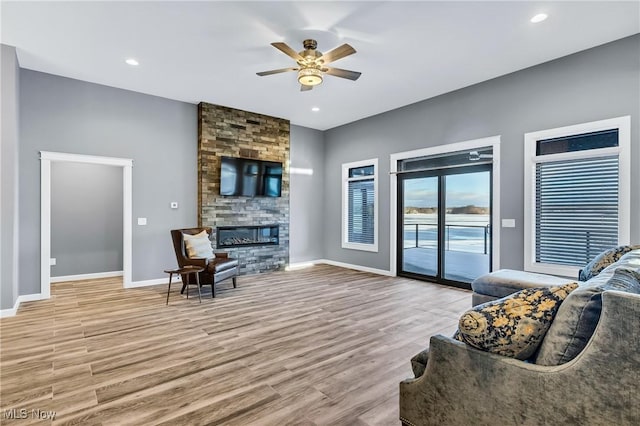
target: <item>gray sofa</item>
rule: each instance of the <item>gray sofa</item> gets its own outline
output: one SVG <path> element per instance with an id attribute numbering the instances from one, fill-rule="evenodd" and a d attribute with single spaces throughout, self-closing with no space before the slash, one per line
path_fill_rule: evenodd
<path id="1" fill-rule="evenodd" d="M 640 281 L 640 248 L 630 251 L 602 270 L 582 283 L 562 303 L 536 354 L 530 359 L 523 361 L 482 351 L 449 337 L 435 336 L 430 339 L 430 348 L 415 357 L 412 361 L 416 378 L 403 381 L 400 385 L 400 420 L 407 425 L 636 425 L 640 424 L 640 293 Z M 579 304 L 587 294 L 591 308 L 597 307 L 597 316 L 586 318 L 594 324 L 584 324 L 585 316 L 578 318 L 576 312 L 580 313 Z M 616 291 L 619 286 L 610 284 L 623 273 L 635 280 L 629 291 Z M 579 334 L 587 333 L 582 346 L 574 344 L 577 337 L 565 336 L 568 323 Z M 569 349 L 577 348 L 579 352 L 571 354 Z"/>

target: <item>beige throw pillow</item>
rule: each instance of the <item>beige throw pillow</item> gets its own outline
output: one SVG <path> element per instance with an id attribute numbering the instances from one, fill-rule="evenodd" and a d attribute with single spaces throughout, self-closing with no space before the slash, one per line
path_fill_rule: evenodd
<path id="1" fill-rule="evenodd" d="M 187 254 L 188 258 L 210 258 L 214 257 L 213 249 L 206 230 L 204 230 L 198 234 L 192 235 L 183 233 L 183 238 L 185 243 L 185 247 Z"/>

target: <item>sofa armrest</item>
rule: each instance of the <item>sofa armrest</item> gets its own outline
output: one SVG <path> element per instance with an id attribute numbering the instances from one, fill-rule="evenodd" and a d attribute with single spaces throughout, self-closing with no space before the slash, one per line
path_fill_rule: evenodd
<path id="1" fill-rule="evenodd" d="M 470 424 L 479 425 L 593 424 L 640 424 L 640 407 L 636 401 L 640 391 L 640 319 L 640 295 L 608 291 L 603 294 L 603 311 L 595 333 L 585 349 L 573 361 L 557 366 L 541 366 L 477 350 L 455 340 L 442 336 L 431 337 L 429 359 L 425 373 L 420 378 L 402 381 L 400 385 L 400 419 L 410 425 L 449 425 Z"/>

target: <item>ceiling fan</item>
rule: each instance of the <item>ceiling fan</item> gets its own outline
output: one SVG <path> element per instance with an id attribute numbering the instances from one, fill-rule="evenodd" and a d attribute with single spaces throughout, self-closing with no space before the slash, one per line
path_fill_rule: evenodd
<path id="1" fill-rule="evenodd" d="M 306 91 L 311 90 L 314 86 L 322 83 L 324 74 L 326 74 L 355 81 L 360 77 L 361 73 L 337 68 L 326 67 L 325 65 L 338 60 L 352 54 L 356 53 L 355 49 L 348 44 L 344 44 L 324 54 L 316 50 L 317 46 L 316 40 L 310 39 L 305 39 L 303 43 L 304 50 L 298 53 L 285 43 L 281 42 L 275 42 L 270 44 L 295 60 L 298 66 L 294 67 L 258 72 L 257 76 L 263 76 L 292 71 L 298 71 L 298 80 L 301 85 L 301 91 Z"/>

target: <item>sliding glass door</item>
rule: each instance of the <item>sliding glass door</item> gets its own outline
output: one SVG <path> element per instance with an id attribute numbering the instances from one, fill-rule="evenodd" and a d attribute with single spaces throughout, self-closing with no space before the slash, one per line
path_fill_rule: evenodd
<path id="1" fill-rule="evenodd" d="M 417 177 L 402 179 L 402 190 L 404 207 L 402 218 L 402 272 L 435 277 L 438 271 L 438 176 Z"/>
<path id="2" fill-rule="evenodd" d="M 480 276 L 490 272 L 490 247 L 491 243 L 490 212 L 491 199 L 490 195 L 491 181 L 491 174 L 490 170 L 443 175 L 445 193 L 444 194 L 445 211 L 444 220 L 444 246 L 442 251 L 443 265 L 441 276 L 446 280 L 469 283 Z"/>
<path id="3" fill-rule="evenodd" d="M 491 163 L 479 165 L 441 168 L 431 170 L 409 171 L 398 174 L 399 212 L 398 270 L 400 275 L 444 283 L 467 288 L 472 281 L 479 276 L 490 272 L 491 258 Z"/>

